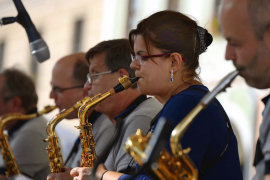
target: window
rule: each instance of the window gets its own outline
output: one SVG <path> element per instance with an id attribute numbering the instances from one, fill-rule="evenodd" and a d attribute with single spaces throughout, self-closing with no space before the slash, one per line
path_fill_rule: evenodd
<path id="1" fill-rule="evenodd" d="M 83 27 L 84 23 L 83 19 L 77 19 L 79 20 L 75 21 L 74 26 L 74 33 L 73 37 L 72 50 L 74 52 L 78 52 L 82 50 L 82 45 L 83 31 Z"/>
<path id="2" fill-rule="evenodd" d="M 127 36 L 130 30 L 135 28 L 140 19 L 138 19 L 137 14 L 139 10 L 140 6 L 140 5 L 142 2 L 138 0 L 129 0 L 128 9 L 128 17 L 127 28 L 126 26 L 127 30 Z"/>
<path id="3" fill-rule="evenodd" d="M 169 0 L 168 3 L 168 8 L 166 9 L 171 10 L 177 11 L 178 10 L 179 0 Z"/>
<path id="4" fill-rule="evenodd" d="M 4 61 L 5 46 L 5 42 L 3 41 L 1 42 L 0 43 L 0 71 L 2 69 Z"/>

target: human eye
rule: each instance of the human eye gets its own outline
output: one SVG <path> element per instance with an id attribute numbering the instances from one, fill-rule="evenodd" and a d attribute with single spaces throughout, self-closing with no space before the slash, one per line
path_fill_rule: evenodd
<path id="1" fill-rule="evenodd" d="M 141 58 L 141 60 L 146 61 L 151 57 L 147 56 L 140 56 Z"/>
<path id="2" fill-rule="evenodd" d="M 228 44 L 232 47 L 238 47 L 240 45 L 237 43 L 230 43 Z"/>
<path id="3" fill-rule="evenodd" d="M 240 43 L 236 41 L 232 40 L 229 40 L 228 43 L 228 45 L 232 47 L 236 47 L 240 46 Z"/>
<path id="4" fill-rule="evenodd" d="M 95 73 L 91 75 L 91 79 L 94 80 L 96 80 L 100 75 L 97 73 Z"/>
<path id="5" fill-rule="evenodd" d="M 54 93 L 58 93 L 62 91 L 62 88 L 56 86 L 52 86 L 52 90 Z"/>

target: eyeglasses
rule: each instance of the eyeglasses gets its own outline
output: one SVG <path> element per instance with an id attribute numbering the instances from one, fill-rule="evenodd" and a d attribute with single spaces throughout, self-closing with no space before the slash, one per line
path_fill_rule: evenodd
<path id="1" fill-rule="evenodd" d="M 133 61 L 135 61 L 141 65 L 150 58 L 159 57 L 168 56 L 172 53 L 164 53 L 162 54 L 150 55 L 146 56 L 136 55 L 131 55 L 132 62 Z"/>
<path id="2" fill-rule="evenodd" d="M 83 85 L 78 85 L 70 87 L 64 88 L 59 87 L 55 86 L 52 86 L 52 90 L 50 90 L 54 93 L 62 93 L 63 92 L 71 89 L 82 88 L 84 87 L 84 83 Z"/>
<path id="3" fill-rule="evenodd" d="M 95 73 L 90 75 L 88 72 L 87 77 L 87 82 L 90 84 L 100 76 L 105 74 L 109 74 L 115 72 L 113 71 L 104 71 L 106 72 Z"/>

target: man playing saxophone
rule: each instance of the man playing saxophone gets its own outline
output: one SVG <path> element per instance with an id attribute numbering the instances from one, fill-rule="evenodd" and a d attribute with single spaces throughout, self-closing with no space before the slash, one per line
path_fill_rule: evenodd
<path id="1" fill-rule="evenodd" d="M 13 121 L 9 122 L 6 126 L 8 133 L 10 147 L 13 152 L 15 158 L 17 162 L 20 172 L 27 177 L 35 180 L 39 180 L 46 179 L 47 174 L 49 173 L 48 160 L 47 153 L 45 149 L 46 145 L 43 141 L 44 138 L 46 138 L 46 130 L 45 132 L 47 121 L 43 116 L 39 116 L 32 119 Z M 37 112 L 37 104 L 38 98 L 35 87 L 34 83 L 31 78 L 24 73 L 16 69 L 6 69 L 0 73 L 0 116 L 2 117 L 7 114 L 14 113 L 24 115 L 32 114 Z M 0 161 L 1 173 L 6 171 L 4 161 L 3 163 L 2 157 Z"/>
<path id="2" fill-rule="evenodd" d="M 226 60 L 231 60 L 238 71 L 239 70 L 240 74 L 250 86 L 260 89 L 270 89 L 270 70 L 269 72 L 270 64 L 270 16 L 269 12 L 270 8 L 270 0 L 224 0 L 221 5 L 220 14 L 220 19 L 222 31 L 224 36 L 227 41 L 225 57 Z M 254 176 L 254 180 L 270 180 L 270 104 L 269 95 L 263 99 L 265 107 L 263 115 L 263 121 L 260 127 L 259 138 L 257 142 L 254 164 L 256 168 L 256 175 Z"/>
<path id="3" fill-rule="evenodd" d="M 75 53 L 63 57 L 58 60 L 54 66 L 52 73 L 52 77 L 51 82 L 52 88 L 50 94 L 50 98 L 54 99 L 56 106 L 62 111 L 71 107 L 78 101 L 82 99 L 87 95 L 87 91 L 83 88 L 87 78 L 86 77 L 88 70 L 89 66 L 85 58 L 85 53 Z M 113 133 L 114 129 L 113 125 L 104 114 L 99 113 L 93 110 L 89 115 L 88 121 L 92 123 L 93 132 L 94 138 L 96 142 L 96 146 L 95 148 L 98 156 L 101 152 Z M 81 153 L 80 142 L 79 136 L 70 151 L 70 152 L 66 160 L 65 166 L 69 168 L 74 167 L 80 166 Z M 48 180 L 59 179 L 64 179 L 66 180 L 74 178 L 69 174 L 70 169 L 68 169 L 64 172 L 60 173 L 55 173 L 49 174 L 47 178 Z M 78 111 L 76 110 L 71 113 L 64 118 L 66 119 L 73 119 L 78 118 Z"/>
<path id="4" fill-rule="evenodd" d="M 145 134 L 150 127 L 150 123 L 154 116 L 158 113 L 161 108 L 161 104 L 157 102 L 154 98 L 148 98 L 142 94 L 134 87 L 132 87 L 114 95 L 106 99 L 95 106 L 96 110 L 107 115 L 115 126 L 119 118 L 123 120 L 123 128 L 117 141 L 110 150 L 109 154 L 104 163 L 99 166 L 98 173 L 98 178 L 100 179 L 103 173 L 110 174 L 111 171 L 130 172 L 134 169 L 135 164 L 132 158 L 127 154 L 125 152 L 123 148 L 126 140 L 131 134 L 135 133 L 139 127 Z M 129 77 L 135 77 L 134 70 L 130 69 L 131 58 L 130 53 L 131 53 L 127 39 L 117 39 L 115 40 L 103 41 L 98 44 L 89 50 L 86 54 L 87 61 L 89 62 L 89 68 L 88 81 L 85 86 L 88 90 L 90 98 L 91 97 L 99 93 L 104 93 L 106 92 L 117 84 L 119 78 L 125 75 Z M 77 176 L 86 172 L 89 172 L 89 168 L 74 168 L 71 173 L 73 176 Z"/>

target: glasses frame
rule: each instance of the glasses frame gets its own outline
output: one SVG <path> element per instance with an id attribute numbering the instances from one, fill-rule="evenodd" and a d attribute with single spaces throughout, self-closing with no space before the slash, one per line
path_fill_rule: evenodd
<path id="1" fill-rule="evenodd" d="M 90 75 L 90 73 L 87 73 L 87 81 L 90 85 L 96 78 L 93 77 L 97 77 L 101 75 L 113 73 L 114 71 L 109 70 L 111 71 L 106 71 L 98 73 L 95 73 Z"/>
<path id="2" fill-rule="evenodd" d="M 153 58 L 158 57 L 168 56 L 172 54 L 173 53 L 163 53 L 161 54 L 149 55 L 143 56 L 139 55 L 135 55 L 131 54 L 131 57 L 132 61 L 137 61 L 140 65 L 144 63 L 143 62 L 147 61 L 149 58 Z"/>
<path id="3" fill-rule="evenodd" d="M 70 87 L 64 88 L 59 87 L 55 86 L 52 86 L 52 90 L 50 90 L 54 93 L 61 93 L 68 90 L 79 88 L 83 88 L 84 86 L 84 84 L 80 85 L 78 85 Z"/>

